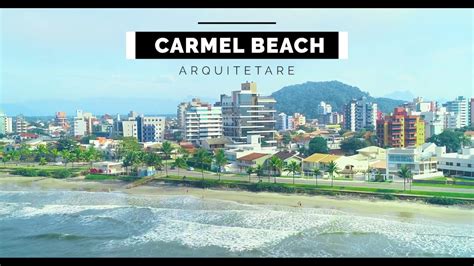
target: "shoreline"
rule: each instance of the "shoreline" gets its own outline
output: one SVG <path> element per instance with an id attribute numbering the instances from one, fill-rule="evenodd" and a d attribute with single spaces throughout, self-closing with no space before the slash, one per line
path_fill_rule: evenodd
<path id="1" fill-rule="evenodd" d="M 467 224 L 471 225 L 474 219 L 474 208 L 470 206 L 446 206 L 434 205 L 414 200 L 387 200 L 372 198 L 363 198 L 355 196 L 338 196 L 295 194 L 290 194 L 271 192 L 254 192 L 232 189 L 206 189 L 166 184 L 155 181 L 145 185 L 127 189 L 128 182 L 115 180 L 99 181 L 86 180 L 79 178 L 59 179 L 40 177 L 26 177 L 11 175 L 0 175 L 0 191 L 20 191 L 37 190 L 46 191 L 50 190 L 123 193 L 135 196 L 152 197 L 175 196 L 191 196 L 207 200 L 231 201 L 243 204 L 258 205 L 268 205 L 298 208 L 320 208 L 333 209 L 358 215 L 366 215 L 374 217 L 391 217 L 405 221 L 413 219 L 429 219 L 442 222 Z M 297 206 L 300 201 L 301 207 Z"/>

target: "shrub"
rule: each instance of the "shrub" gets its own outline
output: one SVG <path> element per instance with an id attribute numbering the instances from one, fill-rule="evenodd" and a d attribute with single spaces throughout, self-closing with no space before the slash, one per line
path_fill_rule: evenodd
<path id="1" fill-rule="evenodd" d="M 457 203 L 458 203 L 458 201 L 454 199 L 445 197 L 433 197 L 429 198 L 425 201 L 431 204 L 446 205 L 453 205 Z"/>
<path id="2" fill-rule="evenodd" d="M 381 198 L 387 200 L 393 200 L 397 199 L 397 197 L 391 194 L 385 194 L 381 195 Z"/>
<path id="3" fill-rule="evenodd" d="M 66 169 L 62 169 L 54 171 L 51 173 L 52 177 L 61 179 L 70 177 L 72 176 L 72 172 L 70 170 Z"/>
<path id="4" fill-rule="evenodd" d="M 28 176 L 28 177 L 37 176 L 37 171 L 34 169 L 22 168 L 18 168 L 20 169 L 15 169 L 14 171 L 10 172 L 15 175 Z"/>
<path id="5" fill-rule="evenodd" d="M 37 173 L 38 176 L 42 176 L 45 177 L 50 176 L 50 172 L 49 172 L 45 170 L 39 170 Z"/>

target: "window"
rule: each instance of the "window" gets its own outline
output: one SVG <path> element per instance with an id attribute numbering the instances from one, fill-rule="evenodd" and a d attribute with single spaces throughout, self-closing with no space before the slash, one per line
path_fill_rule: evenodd
<path id="1" fill-rule="evenodd" d="M 460 163 L 456 163 L 456 167 L 457 165 L 458 167 L 462 165 Z"/>
<path id="2" fill-rule="evenodd" d="M 468 167 L 471 168 L 472 168 L 472 164 L 468 164 Z"/>

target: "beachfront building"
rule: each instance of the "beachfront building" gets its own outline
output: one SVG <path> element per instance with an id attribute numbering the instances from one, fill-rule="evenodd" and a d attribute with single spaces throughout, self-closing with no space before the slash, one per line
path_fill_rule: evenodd
<path id="1" fill-rule="evenodd" d="M 392 115 L 388 115 L 381 119 L 377 120 L 377 137 L 379 141 L 379 145 L 385 147 L 404 147 L 419 146 L 423 144 L 425 140 L 425 135 L 424 122 L 419 115 L 408 115 L 407 111 L 404 108 L 396 107 Z"/>
<path id="2" fill-rule="evenodd" d="M 273 175 L 278 174 L 282 176 L 284 175 L 288 175 L 290 173 L 284 170 L 284 168 L 290 163 L 294 161 L 295 162 L 299 164 L 301 164 L 303 158 L 299 156 L 299 153 L 294 151 L 280 151 L 270 156 L 270 158 L 266 160 L 264 164 L 265 168 L 264 173 L 267 175 Z M 280 159 L 283 163 L 283 168 L 281 173 L 277 173 L 275 169 L 271 169 L 270 161 L 272 157 L 275 157 Z"/>
<path id="3" fill-rule="evenodd" d="M 202 139 L 200 142 L 200 146 L 205 149 L 208 150 L 224 149 L 226 146 L 226 145 L 234 143 L 227 137 L 220 137 L 218 138 L 210 138 Z"/>
<path id="4" fill-rule="evenodd" d="M 356 160 L 352 158 L 346 156 L 342 156 L 329 154 L 316 153 L 302 160 L 302 170 L 306 176 L 313 176 L 313 169 L 317 168 L 324 172 L 326 171 L 329 164 L 332 160 L 336 164 L 339 173 L 334 173 L 334 176 L 338 176 L 342 175 L 344 176 L 357 174 L 357 173 L 367 171 L 367 162 Z"/>
<path id="5" fill-rule="evenodd" d="M 277 142 L 275 138 L 276 132 L 276 112 L 275 108 L 276 100 L 272 97 L 262 96 L 257 93 L 257 85 L 253 82 L 241 83 L 241 90 L 233 91 L 231 95 L 221 95 L 219 105 L 222 109 L 224 136 L 228 136 L 236 143 L 246 143 L 247 135 L 256 135 L 261 137 L 261 142 L 263 146 L 276 146 Z"/>
<path id="6" fill-rule="evenodd" d="M 470 178 L 474 178 L 474 148 L 463 148 L 460 153 L 451 153 L 439 152 L 437 155 L 438 165 L 438 169 L 443 172 L 444 175 Z"/>
<path id="7" fill-rule="evenodd" d="M 277 152 L 277 148 L 274 146 L 262 146 L 261 143 L 260 136 L 256 135 L 248 135 L 246 143 L 237 143 L 233 142 L 229 144 L 225 144 L 224 148 L 226 157 L 229 161 L 234 162 L 239 158 L 252 153 L 273 154 Z"/>
<path id="8" fill-rule="evenodd" d="M 92 164 L 92 165 L 91 171 L 96 171 L 99 173 L 110 175 L 117 175 L 125 173 L 125 169 L 123 167 L 122 162 L 113 162 L 106 161 L 102 162 L 96 162 Z"/>
<path id="9" fill-rule="evenodd" d="M 198 99 L 193 99 L 192 102 L 188 103 L 184 113 L 185 124 L 184 127 L 184 139 L 189 142 L 195 143 L 196 145 L 200 141 L 205 139 L 220 138 L 223 136 L 223 128 L 222 111 L 221 107 L 215 106 L 208 103 L 202 102 Z"/>
<path id="10" fill-rule="evenodd" d="M 344 122 L 345 128 L 351 131 L 359 131 L 363 129 L 367 129 L 376 128 L 377 111 L 377 104 L 369 101 L 366 97 L 362 97 L 357 100 L 354 99 L 349 103 L 344 106 Z"/>
<path id="11" fill-rule="evenodd" d="M 241 157 L 237 158 L 236 163 L 237 169 L 238 167 L 238 172 L 242 173 L 246 172 L 248 168 L 252 167 L 253 168 L 257 167 L 257 165 L 261 165 L 263 166 L 266 160 L 272 156 L 271 154 L 258 153 L 254 152 Z"/>
<path id="12" fill-rule="evenodd" d="M 398 173 L 402 166 L 406 166 L 412 173 L 414 179 L 417 179 L 442 176 L 444 174 L 438 171 L 438 165 L 437 154 L 441 154 L 445 147 L 438 147 L 432 143 L 425 143 L 417 147 L 399 148 L 389 148 L 387 151 L 387 164 L 386 175 L 387 177 L 398 176 Z"/>

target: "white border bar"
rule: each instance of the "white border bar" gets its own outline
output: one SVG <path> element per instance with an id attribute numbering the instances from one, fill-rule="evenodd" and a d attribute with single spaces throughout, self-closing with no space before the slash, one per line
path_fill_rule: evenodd
<path id="1" fill-rule="evenodd" d="M 136 59 L 135 34 L 135 32 L 126 32 L 126 59 Z"/>
<path id="2" fill-rule="evenodd" d="M 338 37 L 339 41 L 338 45 L 339 49 L 338 54 L 338 59 L 348 59 L 348 32 L 339 32 Z"/>

